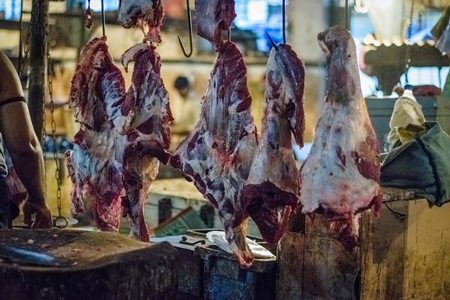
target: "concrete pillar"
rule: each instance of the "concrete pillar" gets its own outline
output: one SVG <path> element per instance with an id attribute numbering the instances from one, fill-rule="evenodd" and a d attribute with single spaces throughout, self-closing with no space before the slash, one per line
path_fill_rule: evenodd
<path id="1" fill-rule="evenodd" d="M 290 0 L 287 10 L 289 29 L 287 37 L 287 43 L 291 45 L 296 52 L 299 58 L 303 60 L 306 66 L 305 91 L 305 98 L 304 106 L 305 110 L 306 126 L 304 139 L 307 143 L 312 141 L 313 132 L 317 119 L 320 106 L 324 97 L 325 83 L 325 74 L 324 65 L 325 55 L 320 49 L 317 42 L 317 34 L 328 27 L 328 6 L 329 0 L 312 1 L 310 0 Z"/>
<path id="2" fill-rule="evenodd" d="M 328 27 L 328 4 L 329 0 L 321 0 L 317 1 L 305 0 L 290 0 L 288 7 L 286 10 L 288 15 L 289 29 L 287 38 L 288 42 L 307 64 L 316 64 L 324 61 L 324 56 L 317 44 L 317 34 Z"/>

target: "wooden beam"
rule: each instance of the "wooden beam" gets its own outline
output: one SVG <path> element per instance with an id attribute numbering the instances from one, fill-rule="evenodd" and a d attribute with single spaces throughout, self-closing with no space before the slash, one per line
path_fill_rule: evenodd
<path id="1" fill-rule="evenodd" d="M 29 84 L 28 105 L 34 129 L 39 139 L 42 140 L 43 132 L 43 109 L 45 86 L 47 59 L 47 40 L 46 33 L 48 22 L 48 12 L 49 4 L 48 0 L 33 0 L 30 24 L 32 27 L 30 35 L 30 48 L 29 57 L 30 65 Z"/>

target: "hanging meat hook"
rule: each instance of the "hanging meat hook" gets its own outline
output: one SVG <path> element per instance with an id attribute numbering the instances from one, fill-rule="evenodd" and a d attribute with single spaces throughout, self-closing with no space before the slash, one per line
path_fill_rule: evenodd
<path id="1" fill-rule="evenodd" d="M 269 40 L 277 52 L 279 49 L 278 47 L 272 38 L 268 33 L 269 32 L 265 32 Z"/>
<path id="2" fill-rule="evenodd" d="M 182 42 L 180 37 L 178 35 L 177 37 L 183 53 L 185 57 L 189 58 L 192 54 L 193 50 L 193 43 L 192 28 L 191 15 L 189 3 L 189 0 L 186 0 L 186 5 L 188 20 L 189 39 L 189 43 L 190 47 L 189 53 L 187 53 L 185 48 Z"/>

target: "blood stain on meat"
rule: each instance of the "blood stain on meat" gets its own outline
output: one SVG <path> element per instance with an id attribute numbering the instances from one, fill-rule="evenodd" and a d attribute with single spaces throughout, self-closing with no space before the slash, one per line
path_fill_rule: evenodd
<path id="1" fill-rule="evenodd" d="M 264 114 L 262 124 L 262 132 L 244 191 L 245 206 L 247 211 L 258 227 L 263 238 L 270 243 L 277 243 L 286 232 L 288 220 L 291 212 L 297 207 L 299 200 L 300 186 L 299 175 L 292 149 L 292 134 L 299 146 L 303 146 L 303 133 L 305 126 L 303 104 L 304 82 L 305 74 L 303 64 L 289 45 L 278 45 L 278 51 L 274 47 L 270 54 L 266 69 Z"/>
<path id="2" fill-rule="evenodd" d="M 172 166 L 180 170 L 187 179 L 193 182 L 197 188 L 217 209 L 225 230 L 227 241 L 242 267 L 249 267 L 253 260 L 253 255 L 245 241 L 246 235 L 244 223 L 248 216 L 242 205 L 242 191 L 250 170 L 250 167 L 257 144 L 256 131 L 250 111 L 251 103 L 251 97 L 248 90 L 246 68 L 242 54 L 234 43 L 226 42 L 220 50 L 210 77 L 208 88 L 203 98 L 200 119 L 194 129 L 180 145 L 172 155 L 169 162 Z"/>

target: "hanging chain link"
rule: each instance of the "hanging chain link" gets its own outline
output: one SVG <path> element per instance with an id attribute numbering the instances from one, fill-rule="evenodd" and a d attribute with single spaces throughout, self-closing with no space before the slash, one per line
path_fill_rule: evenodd
<path id="1" fill-rule="evenodd" d="M 404 70 L 405 78 L 405 83 L 408 84 L 409 82 L 408 77 L 408 73 L 410 66 L 411 60 L 410 56 L 411 46 L 412 26 L 413 20 L 414 4 L 414 0 L 411 0 L 410 14 L 409 17 L 409 24 L 407 36 L 406 45 L 405 65 L 405 72 Z"/>
<path id="2" fill-rule="evenodd" d="M 53 61 L 50 54 L 50 49 L 49 26 L 47 21 L 45 31 L 45 35 L 47 39 L 46 51 L 47 61 L 47 82 L 48 94 L 50 102 L 49 103 L 51 119 L 51 135 L 53 147 L 52 148 L 53 157 L 56 168 L 54 177 L 57 185 L 56 196 L 58 215 L 54 222 L 56 227 L 63 228 L 68 225 L 68 220 L 62 216 L 62 207 L 61 184 L 62 183 L 61 176 L 61 161 L 58 156 L 58 149 L 56 135 L 56 121 L 54 115 L 55 109 L 55 105 L 53 95 L 53 89 L 54 67 Z M 45 127 L 45 117 L 44 118 L 44 129 Z M 45 116 L 45 110 L 43 115 Z M 45 106 L 45 99 L 44 104 Z"/>

